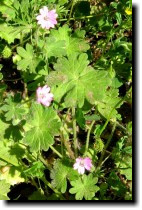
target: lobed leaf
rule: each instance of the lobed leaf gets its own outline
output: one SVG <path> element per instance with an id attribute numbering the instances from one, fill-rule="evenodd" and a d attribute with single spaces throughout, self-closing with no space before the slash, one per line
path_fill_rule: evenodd
<path id="1" fill-rule="evenodd" d="M 92 176 L 94 175 L 90 174 L 88 176 L 84 174 L 81 178 L 80 176 L 79 179 L 75 181 L 73 181 L 71 182 L 72 188 L 68 191 L 72 194 L 76 194 L 75 196 L 76 200 L 82 200 L 84 198 L 87 200 L 92 200 L 92 199 L 95 195 L 95 194 L 99 189 L 99 188 L 96 184 L 98 180 L 98 178 Z"/>
<path id="2" fill-rule="evenodd" d="M 27 120 L 27 127 L 29 124 L 30 129 L 25 132 L 24 142 L 25 142 L 30 146 L 32 151 L 38 151 L 43 149 L 43 150 L 47 151 L 49 148 L 49 146 L 54 144 L 54 136 L 58 134 L 59 133 L 60 123 L 59 119 L 55 111 L 51 108 L 45 108 L 41 106 L 43 105 L 37 104 L 33 104 L 31 108 L 31 112 L 28 119 Z"/>
<path id="3" fill-rule="evenodd" d="M 91 66 L 88 66 L 89 62 L 88 59 L 87 54 L 72 54 L 68 59 L 64 57 L 63 58 L 59 58 L 57 62 L 54 67 L 55 67 L 56 72 L 50 74 L 47 78 L 47 84 L 48 82 L 52 84 L 54 96 L 55 101 L 59 102 L 64 99 L 65 105 L 66 107 L 75 106 L 79 105 L 78 106 L 80 109 L 84 104 L 84 100 L 87 99 L 90 103 L 94 104 L 94 103 L 103 99 L 104 98 L 107 86 L 111 83 L 111 81 L 107 72 L 105 71 L 98 71 L 94 70 Z M 56 80 L 53 81 L 53 77 L 55 78 L 56 76 Z"/>

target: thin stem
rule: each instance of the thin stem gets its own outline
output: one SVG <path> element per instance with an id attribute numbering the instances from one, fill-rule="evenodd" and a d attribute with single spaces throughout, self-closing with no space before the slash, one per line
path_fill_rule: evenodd
<path id="1" fill-rule="evenodd" d="M 72 1 L 71 9 L 69 14 L 68 23 L 70 21 L 73 9 L 74 4 L 74 0 L 72 0 Z"/>
<path id="2" fill-rule="evenodd" d="M 19 78 L 15 79 L 3 79 L 3 81 L 18 81 L 22 79 L 23 78 Z"/>
<path id="3" fill-rule="evenodd" d="M 110 143 L 114 133 L 116 126 L 116 121 L 113 126 L 112 131 L 108 139 L 106 144 L 105 145 L 104 149 L 102 153 L 99 161 L 97 169 L 98 168 L 102 165 L 102 163 L 106 150 L 108 147 Z"/>
<path id="4" fill-rule="evenodd" d="M 88 150 L 90 137 L 91 131 L 94 124 L 95 120 L 93 120 L 88 130 L 87 135 L 86 143 L 85 152 L 84 154 L 85 156 Z"/>
<path id="5" fill-rule="evenodd" d="M 122 125 L 118 122 L 116 120 L 116 126 L 122 129 L 123 130 L 125 130 L 123 131 L 127 133 L 127 129 Z"/>
<path id="6" fill-rule="evenodd" d="M 73 152 L 70 146 L 69 145 L 69 139 L 67 138 L 65 139 L 63 131 L 61 129 L 61 137 L 64 144 L 68 152 L 70 157 L 73 159 L 75 159 L 74 153 Z M 65 129 L 65 127 L 62 128 Z"/>
<path id="7" fill-rule="evenodd" d="M 111 152 L 102 162 L 100 166 L 102 166 L 111 155 Z"/>
<path id="8" fill-rule="evenodd" d="M 15 45 L 12 47 L 12 50 L 16 48 L 18 46 L 22 44 L 19 43 Z M 30 37 L 26 38 L 28 39 L 23 40 L 22 45 L 30 39 Z"/>
<path id="9" fill-rule="evenodd" d="M 38 158 L 50 171 L 51 168 L 48 164 L 46 160 L 40 155 L 39 154 Z"/>
<path id="10" fill-rule="evenodd" d="M 53 188 L 50 182 L 49 182 L 44 178 L 46 177 L 42 177 L 41 179 L 49 188 L 53 190 L 56 194 L 57 195 L 59 196 L 61 200 L 65 200 L 64 196 L 56 189 Z"/>
<path id="11" fill-rule="evenodd" d="M 112 109 L 106 121 L 99 134 L 100 137 L 102 133 L 105 129 L 110 120 L 112 114 L 115 108 L 116 109 L 119 105 L 120 104 L 124 101 L 124 98 L 126 97 L 123 97 Z"/>
<path id="12" fill-rule="evenodd" d="M 78 20 L 89 19 L 94 17 L 98 17 L 103 15 L 106 13 L 100 13 L 96 15 L 92 15 L 80 17 L 76 17 L 72 18 L 74 17 L 71 18 L 72 11 L 73 9 L 73 5 L 75 4 L 72 4 L 72 10 L 71 8 L 68 20 L 67 18 L 57 20 L 60 22 L 64 21 L 68 21 L 69 22 L 71 20 Z M 115 11 L 115 10 L 111 12 L 113 13 L 117 12 Z"/>
<path id="13" fill-rule="evenodd" d="M 75 156 L 76 158 L 78 154 L 77 149 L 78 142 L 77 141 L 77 137 L 76 124 L 75 112 L 75 108 L 73 106 L 72 110 L 73 124 L 73 138 L 74 146 Z"/>
<path id="14" fill-rule="evenodd" d="M 63 157 L 53 146 L 50 146 L 50 147 L 54 153 L 56 153 L 60 158 L 64 158 Z"/>
<path id="15" fill-rule="evenodd" d="M 100 137 L 102 133 L 105 129 L 107 125 L 110 120 L 112 113 L 127 97 L 127 94 L 132 91 L 132 87 L 130 87 L 130 88 L 127 92 L 125 96 L 121 99 L 120 100 L 112 109 L 110 112 L 109 116 L 108 116 L 107 120 L 101 130 L 99 134 L 99 138 Z"/>
<path id="16" fill-rule="evenodd" d="M 23 34 L 24 33 L 20 32 L 20 44 L 22 47 L 23 43 Z"/>
<path id="17" fill-rule="evenodd" d="M 93 15 L 91 15 L 89 16 L 78 17 L 72 18 L 70 16 L 70 19 L 65 18 L 61 19 L 58 20 L 61 22 L 68 21 L 69 22 L 71 20 L 80 20 L 89 19 L 95 16 Z"/>
<path id="18" fill-rule="evenodd" d="M 63 157 L 64 155 L 64 148 L 63 139 L 61 139 L 61 151 Z"/>

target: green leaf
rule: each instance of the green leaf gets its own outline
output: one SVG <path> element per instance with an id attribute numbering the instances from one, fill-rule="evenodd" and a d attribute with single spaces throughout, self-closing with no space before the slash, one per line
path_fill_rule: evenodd
<path id="1" fill-rule="evenodd" d="M 19 34 L 20 36 L 20 33 L 17 27 L 7 26 L 7 24 L 3 23 L 5 24 L 0 24 L 0 38 L 1 38 L 8 42 L 8 44 L 9 44 L 13 43 L 15 39 L 19 39 L 20 38 Z"/>
<path id="2" fill-rule="evenodd" d="M 15 166 L 19 166 L 18 160 L 16 156 L 16 154 L 11 154 L 11 148 L 10 148 L 8 143 L 3 141 L 0 141 L 0 159 L 1 159 L 7 162 L 8 163 L 9 163 Z"/>
<path id="3" fill-rule="evenodd" d="M 4 79 L 3 78 L 3 74 L 1 72 L 0 74 L 0 80 Z"/>
<path id="4" fill-rule="evenodd" d="M 87 59 L 87 54 L 80 54 L 79 56 L 76 54 L 72 54 L 68 59 L 64 57 L 63 58 L 59 58 L 56 64 L 55 63 L 55 68 L 56 72 L 50 74 L 47 78 L 47 83 L 50 84 L 52 83 L 52 86 L 54 86 L 53 92 L 55 101 L 60 102 L 62 98 L 65 102 L 66 107 L 69 107 L 77 105 L 80 109 L 83 106 L 85 98 L 91 103 L 93 104 L 97 101 L 102 99 L 104 97 L 105 93 L 107 87 L 110 83 L 111 82 L 106 71 L 95 71 L 92 67 L 88 66 L 89 62 Z M 57 78 L 53 80 L 53 78 Z M 57 87 L 56 89 L 56 85 L 58 85 Z M 49 80 L 51 79 L 52 81 Z"/>
<path id="5" fill-rule="evenodd" d="M 116 109 L 120 107 L 121 106 L 123 102 L 120 104 L 119 105 L 119 106 L 115 108 L 115 107 L 120 100 L 119 96 L 118 98 L 119 92 L 119 90 L 114 88 L 110 88 L 110 89 L 106 91 L 106 94 L 104 98 L 101 102 L 98 102 L 98 110 L 102 116 L 106 118 L 106 119 L 108 118 L 111 111 L 112 111 L 111 115 L 111 119 L 120 119 L 120 115 L 118 113 Z M 112 112 L 113 107 L 114 109 Z"/>
<path id="6" fill-rule="evenodd" d="M 117 12 L 116 12 L 115 16 L 116 14 L 116 18 L 118 25 L 120 25 L 122 21 L 122 18 L 121 13 Z"/>
<path id="7" fill-rule="evenodd" d="M 64 54 L 65 52 L 68 56 L 73 54 L 75 52 L 79 53 L 81 52 L 85 52 L 89 49 L 89 45 L 88 44 L 85 40 L 84 38 L 85 34 L 85 31 L 81 31 L 77 30 L 77 33 L 71 34 L 71 29 L 67 26 L 69 25 L 65 25 L 61 27 L 60 26 L 58 30 L 53 29 L 51 32 L 50 37 L 55 39 L 55 42 L 62 41 L 60 40 L 64 41 L 65 45 L 64 50 Z M 53 52 L 57 53 L 55 51 Z M 58 49 L 54 49 L 56 50 Z"/>
<path id="8" fill-rule="evenodd" d="M 35 201 L 40 200 L 47 200 L 46 196 L 42 193 L 40 191 L 37 191 L 33 192 L 33 194 L 29 196 L 28 200 L 37 200 Z"/>
<path id="9" fill-rule="evenodd" d="M 31 45 L 27 43 L 26 45 L 26 49 L 25 49 L 21 47 L 17 47 L 18 56 L 19 54 L 22 58 L 19 62 L 18 60 L 17 67 L 18 69 L 24 71 L 29 70 L 30 73 L 36 73 L 36 68 L 41 60 L 41 59 L 34 54 L 34 51 L 32 45 Z"/>
<path id="10" fill-rule="evenodd" d="M 102 152 L 104 147 L 104 143 L 101 138 L 96 138 L 96 140 L 94 144 L 94 149 L 95 147 L 96 152 Z"/>
<path id="11" fill-rule="evenodd" d="M 0 139 L 3 139 L 4 137 L 5 131 L 8 127 L 9 125 L 8 124 L 4 122 L 0 119 Z"/>
<path id="12" fill-rule="evenodd" d="M 26 126 L 29 126 L 29 128 L 26 132 L 25 134 L 24 141 L 25 142 L 30 146 L 32 151 L 38 151 L 43 149 L 43 150 L 47 151 L 49 148 L 49 146 L 54 144 L 54 136 L 58 134 L 59 133 L 60 123 L 59 119 L 55 111 L 50 107 L 51 108 L 46 108 L 39 104 L 33 104 L 30 111 L 30 115 L 28 117 Z"/>
<path id="13" fill-rule="evenodd" d="M 125 155 L 122 160 L 121 160 L 119 165 L 120 171 L 121 174 L 125 175 L 128 180 L 132 180 L 132 156 L 130 155 Z"/>
<path id="14" fill-rule="evenodd" d="M 4 170 L 4 172 L 2 173 L 0 173 L 0 180 L 7 180 L 5 181 L 11 185 L 19 184 L 20 183 L 25 181 L 25 180 L 21 175 L 22 169 L 20 169 L 14 166 L 6 166 L 4 167 L 0 170 Z"/>
<path id="15" fill-rule="evenodd" d="M 8 121 L 12 120 L 12 124 L 15 125 L 16 125 L 22 120 L 24 115 L 28 112 L 27 111 L 26 107 L 25 107 L 21 104 L 20 103 L 20 95 L 18 94 L 13 97 L 14 96 L 10 95 L 5 99 L 5 103 L 1 108 L 5 113 L 5 117 L 7 122 Z"/>
<path id="16" fill-rule="evenodd" d="M 84 115 L 82 111 L 83 110 L 78 108 L 76 112 L 76 118 L 77 122 L 82 129 L 86 128 L 85 127 L 85 120 Z"/>
<path id="17" fill-rule="evenodd" d="M 45 169 L 44 165 L 40 162 L 36 161 L 38 162 L 34 162 L 33 165 L 29 168 L 25 170 L 24 169 L 24 174 L 29 177 L 36 177 L 41 178 L 44 174 L 44 169 Z"/>
<path id="18" fill-rule="evenodd" d="M 85 120 L 89 121 L 93 121 L 93 120 L 97 121 L 101 119 L 99 115 L 94 114 L 92 115 L 89 114 L 84 116 L 85 118 Z"/>
<path id="19" fill-rule="evenodd" d="M 94 175 L 90 174 L 88 176 L 84 174 L 84 175 L 77 180 L 76 181 L 72 181 L 71 184 L 73 187 L 68 191 L 72 194 L 76 194 L 75 196 L 76 200 L 82 200 L 83 198 L 83 197 L 87 200 L 92 200 L 92 199 L 95 195 L 95 194 L 99 189 L 99 188 L 96 184 L 98 180 L 98 178 L 92 176 Z"/>
<path id="20" fill-rule="evenodd" d="M 54 188 L 60 189 L 62 193 L 65 193 L 67 188 L 67 179 L 72 180 L 76 179 L 77 177 L 78 179 L 78 175 L 77 171 L 74 170 L 71 164 L 68 159 L 64 160 L 59 160 L 59 159 L 55 161 L 53 169 L 51 171 L 51 176 L 50 174 L 52 181 L 51 183 Z"/>
<path id="21" fill-rule="evenodd" d="M 0 200 L 9 200 L 8 196 L 7 195 L 7 194 L 10 190 L 10 185 L 8 183 L 7 184 L 5 180 L 0 180 Z"/>
<path id="22" fill-rule="evenodd" d="M 50 37 L 46 38 L 46 41 L 43 41 L 43 40 L 38 43 L 39 46 L 42 50 L 45 56 L 49 58 L 53 56 L 56 57 L 63 57 L 61 56 L 66 55 L 65 45 L 65 41 L 63 40 L 57 40 L 53 37 Z"/>
<path id="23" fill-rule="evenodd" d="M 111 172 L 109 175 L 109 177 L 107 181 L 107 182 L 116 195 L 121 196 L 123 197 L 125 194 L 126 190 L 126 186 L 122 183 L 120 179 L 115 173 L 116 172 Z"/>

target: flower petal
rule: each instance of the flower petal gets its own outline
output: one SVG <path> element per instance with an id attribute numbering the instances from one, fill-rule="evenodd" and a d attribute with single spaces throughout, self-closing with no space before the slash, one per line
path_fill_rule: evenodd
<path id="1" fill-rule="evenodd" d="M 85 173 L 85 168 L 83 166 L 79 166 L 78 171 L 78 173 L 83 174 Z"/>

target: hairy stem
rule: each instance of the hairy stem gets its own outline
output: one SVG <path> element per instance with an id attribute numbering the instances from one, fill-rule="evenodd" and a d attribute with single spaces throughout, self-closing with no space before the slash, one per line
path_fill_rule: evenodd
<path id="1" fill-rule="evenodd" d="M 56 189 L 53 188 L 50 182 L 49 182 L 44 178 L 46 177 L 42 177 L 41 179 L 49 188 L 53 190 L 56 194 L 57 195 L 59 196 L 61 200 L 65 200 L 64 196 Z"/>
<path id="2" fill-rule="evenodd" d="M 69 138 L 65 138 L 63 131 L 61 131 L 61 137 L 64 145 L 67 150 L 67 151 L 69 154 L 70 158 L 75 159 L 74 153 L 71 148 L 69 144 Z M 65 128 L 64 127 L 64 129 L 65 129 Z"/>
<path id="3" fill-rule="evenodd" d="M 102 164 L 103 159 L 106 152 L 106 150 L 108 147 L 110 143 L 114 133 L 116 126 L 116 121 L 113 126 L 112 131 L 108 139 L 106 145 L 105 143 L 104 149 L 101 155 L 97 168 L 99 168 Z"/>
<path id="4" fill-rule="evenodd" d="M 78 154 L 77 149 L 78 142 L 77 141 L 77 137 L 76 124 L 75 112 L 75 108 L 73 106 L 72 110 L 73 124 L 73 138 L 74 146 L 75 156 L 76 158 Z"/>
<path id="5" fill-rule="evenodd" d="M 51 168 L 48 164 L 46 160 L 40 155 L 39 154 L 38 158 L 47 168 L 48 169 L 50 170 Z"/>
<path id="6" fill-rule="evenodd" d="M 50 147 L 54 153 L 56 153 L 60 158 L 64 158 L 63 157 L 53 146 L 50 146 Z"/>
<path id="7" fill-rule="evenodd" d="M 112 114 L 115 108 L 116 109 L 124 100 L 124 96 L 112 109 L 106 121 L 99 134 L 100 137 L 101 135 L 105 129 L 109 122 Z"/>
<path id="8" fill-rule="evenodd" d="M 70 21 L 73 9 L 74 4 L 74 0 L 72 0 L 72 3 L 69 15 L 68 22 Z"/>
<path id="9" fill-rule="evenodd" d="M 105 129 L 110 120 L 112 114 L 115 109 L 124 101 L 125 101 L 126 97 L 127 99 L 127 94 L 132 91 L 132 87 L 129 88 L 131 89 L 129 89 L 124 97 L 119 100 L 121 101 L 117 101 L 119 102 L 114 106 L 110 112 L 110 113 L 106 121 L 99 134 L 100 137 L 102 133 Z M 119 124 L 117 123 L 116 123 L 117 125 Z M 125 129 L 124 126 L 123 129 Z M 122 129 L 122 126 L 121 127 Z"/>
<path id="10" fill-rule="evenodd" d="M 85 152 L 84 154 L 85 156 L 88 150 L 90 137 L 91 131 L 94 124 L 95 120 L 93 120 L 89 128 L 87 133 L 87 137 L 86 141 Z"/>

